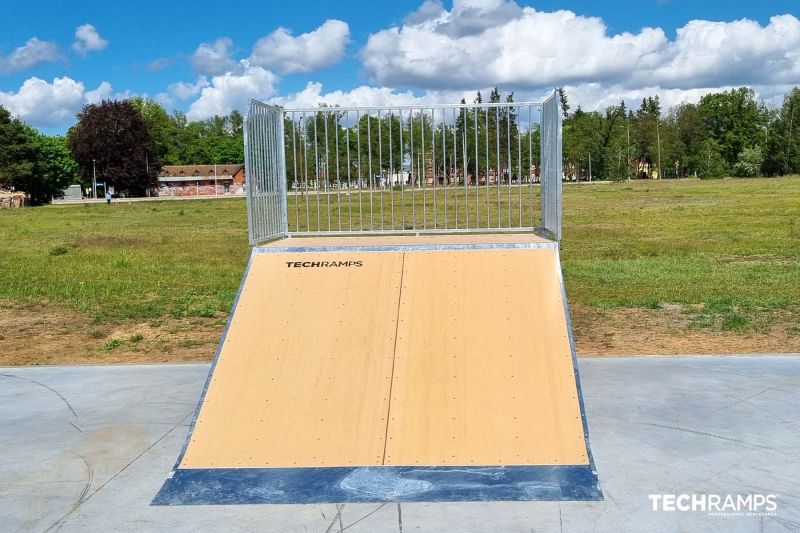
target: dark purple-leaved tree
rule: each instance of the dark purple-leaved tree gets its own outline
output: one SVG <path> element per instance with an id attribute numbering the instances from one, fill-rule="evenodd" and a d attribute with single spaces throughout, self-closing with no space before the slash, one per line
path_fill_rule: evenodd
<path id="1" fill-rule="evenodd" d="M 161 162 L 154 147 L 151 133 L 139 110 L 128 100 L 120 101 L 104 101 L 98 104 L 87 104 L 77 116 L 78 122 L 68 133 L 68 144 L 81 170 L 83 176 L 90 180 L 95 169 L 98 182 L 104 182 L 131 196 L 140 196 L 145 194 L 146 190 L 156 185 Z"/>

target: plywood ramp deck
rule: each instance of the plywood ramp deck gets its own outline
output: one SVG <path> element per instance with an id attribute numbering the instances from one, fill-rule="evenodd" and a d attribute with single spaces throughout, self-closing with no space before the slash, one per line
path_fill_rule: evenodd
<path id="1" fill-rule="evenodd" d="M 391 252 L 378 254 L 326 254 L 325 261 L 362 261 L 362 267 L 290 268 L 285 263 L 298 260 L 295 254 L 256 254 L 253 260 L 181 466 L 187 468 L 350 465 L 382 465 L 396 324 L 399 286 L 402 272 L 402 253 Z"/>
<path id="2" fill-rule="evenodd" d="M 188 441 L 174 473 L 160 493 L 163 502 L 218 503 L 218 487 L 230 487 L 237 495 L 228 503 L 340 501 L 409 500 L 408 487 L 436 486 L 435 498 L 484 498 L 496 493 L 499 499 L 594 499 L 599 493 L 588 447 L 556 245 L 533 235 L 458 236 L 315 239 L 293 239 L 255 250 Z M 419 478 L 444 471 L 447 483 Z M 484 468 L 501 468 L 488 477 Z M 385 495 L 375 487 L 394 487 Z M 287 491 L 298 498 L 275 496 Z"/>
<path id="3" fill-rule="evenodd" d="M 566 323 L 554 250 L 541 250 L 485 250 L 450 252 L 427 251 L 407 253 L 405 259 L 386 457 L 386 465 L 489 465 L 588 464 Z"/>

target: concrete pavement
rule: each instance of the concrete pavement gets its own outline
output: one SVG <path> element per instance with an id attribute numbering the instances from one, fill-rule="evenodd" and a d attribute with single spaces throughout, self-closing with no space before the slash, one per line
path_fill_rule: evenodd
<path id="1" fill-rule="evenodd" d="M 401 531 L 652 531 L 800 531 L 800 356 L 699 356 L 689 357 L 604 358 L 579 360 L 593 451 L 605 497 L 603 502 L 523 502 L 236 506 L 150 507 L 149 503 L 177 458 L 209 367 L 205 364 L 169 365 L 0 368 L 0 531 L 213 531 L 350 532 Z M 775 495 L 775 516 L 712 516 L 702 511 L 653 511 L 650 495 Z"/>

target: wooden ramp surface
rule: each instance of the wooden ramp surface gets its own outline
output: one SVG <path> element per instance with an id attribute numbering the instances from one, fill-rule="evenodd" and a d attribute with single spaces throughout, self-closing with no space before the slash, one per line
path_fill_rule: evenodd
<path id="1" fill-rule="evenodd" d="M 382 476 L 406 467 L 514 467 L 524 477 L 531 467 L 557 470 L 535 470 L 537 480 L 563 475 L 556 469 L 563 464 L 594 480 L 570 341 L 557 249 L 535 240 L 529 249 L 512 246 L 524 241 L 512 236 L 500 249 L 445 249 L 413 246 L 420 241 L 394 241 L 398 246 L 378 251 L 330 250 L 331 240 L 305 244 L 302 252 L 285 247 L 255 250 L 189 440 L 174 473 L 224 472 L 225 479 L 247 471 L 251 483 L 264 485 L 265 471 L 287 473 L 296 483 L 296 471 L 341 472 L 343 487 L 359 468 L 379 467 L 369 474 Z M 543 497 L 541 482 L 531 499 L 565 499 L 564 486 L 554 497 Z M 470 241 L 460 236 L 454 241 L 438 241 L 460 245 Z M 316 501 L 313 496 L 278 501 Z"/>

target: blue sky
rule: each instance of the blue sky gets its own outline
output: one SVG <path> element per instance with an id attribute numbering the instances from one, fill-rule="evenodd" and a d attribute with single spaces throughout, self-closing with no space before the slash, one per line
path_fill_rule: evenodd
<path id="1" fill-rule="evenodd" d="M 252 97 L 292 106 L 327 102 L 341 104 L 434 101 L 450 101 L 495 85 L 518 92 L 519 98 L 538 98 L 556 86 L 566 86 L 572 102 L 598 109 L 624 98 L 635 105 L 644 94 L 658 93 L 667 106 L 696 99 L 710 91 L 745 84 L 754 86 L 762 99 L 775 105 L 792 85 L 800 83 L 800 26 L 796 0 L 727 1 L 649 0 L 606 2 L 551 0 L 528 2 L 506 0 L 402 1 L 369 3 L 347 0 L 334 2 L 170 1 L 141 0 L 131 7 L 105 0 L 19 2 L 3 0 L 4 30 L 0 36 L 0 103 L 34 126 L 57 133 L 74 123 L 74 114 L 87 102 L 133 95 L 148 96 L 197 120 L 242 107 Z"/>

